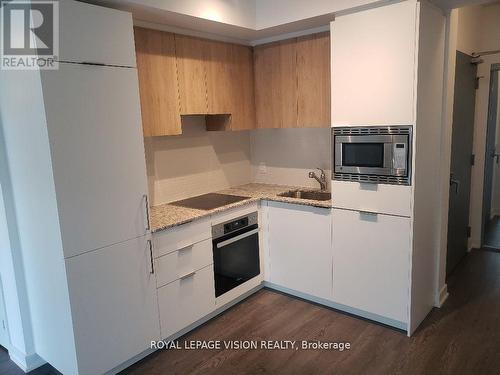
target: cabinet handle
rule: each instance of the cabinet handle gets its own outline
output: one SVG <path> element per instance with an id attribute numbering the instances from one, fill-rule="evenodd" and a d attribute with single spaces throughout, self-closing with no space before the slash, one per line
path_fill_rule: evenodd
<path id="1" fill-rule="evenodd" d="M 370 211 L 359 211 L 360 215 L 362 215 L 377 216 L 378 214 L 378 213 Z"/>
<path id="2" fill-rule="evenodd" d="M 150 266 L 151 264 L 150 274 L 154 274 L 155 273 L 154 266 L 153 250 L 152 246 L 152 242 L 151 240 L 147 240 L 148 244 L 150 253 Z"/>
<path id="3" fill-rule="evenodd" d="M 150 227 L 149 208 L 148 194 L 144 194 L 143 197 L 143 199 L 145 203 L 146 224 L 146 231 L 150 231 L 151 228 Z"/>
<path id="4" fill-rule="evenodd" d="M 183 280 L 190 277 L 195 275 L 195 273 L 197 272 L 194 271 L 190 272 L 182 276 L 181 275 L 179 279 L 182 280 Z"/>

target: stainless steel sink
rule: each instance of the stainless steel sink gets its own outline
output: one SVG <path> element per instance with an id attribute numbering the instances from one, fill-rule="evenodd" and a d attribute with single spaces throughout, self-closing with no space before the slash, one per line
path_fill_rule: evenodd
<path id="1" fill-rule="evenodd" d="M 278 195 L 278 196 L 283 197 L 288 197 L 293 198 L 313 200 L 322 201 L 330 200 L 331 198 L 331 192 L 319 191 L 296 190 L 293 190 L 279 194 Z"/>

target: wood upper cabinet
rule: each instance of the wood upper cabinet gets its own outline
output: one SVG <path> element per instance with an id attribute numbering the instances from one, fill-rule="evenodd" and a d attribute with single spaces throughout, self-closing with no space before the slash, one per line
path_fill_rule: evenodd
<path id="1" fill-rule="evenodd" d="M 181 134 L 181 126 L 180 109 L 174 34 L 154 30 L 134 27 L 137 62 L 139 80 L 142 118 L 144 136 L 160 136 Z"/>
<path id="2" fill-rule="evenodd" d="M 197 114 L 208 114 L 207 91 L 207 61 L 211 53 L 211 46 L 208 40 L 187 36 L 175 34 L 175 44 L 177 60 L 177 69 L 179 85 L 180 109 L 180 113 L 192 115 Z"/>
<path id="3" fill-rule="evenodd" d="M 231 130 L 244 130 L 256 128 L 255 109 L 254 80 L 253 51 L 251 47 L 232 44 L 233 53 L 232 53 L 234 64 L 232 83 L 232 96 L 234 99 L 234 104 L 231 121 Z"/>
<path id="4" fill-rule="evenodd" d="M 330 112 L 331 103 L 330 96 L 331 92 L 330 67 L 330 33 L 326 32 L 297 38 L 297 85 L 298 101 L 297 122 L 298 126 L 309 127 L 317 127 L 330 126 L 331 117 Z"/>
<path id="5" fill-rule="evenodd" d="M 254 56 L 256 117 L 257 121 L 257 127 L 262 128 L 306 127 L 330 126 L 330 42 L 329 33 L 322 33 L 254 47 Z"/>
<path id="6" fill-rule="evenodd" d="M 255 86 L 255 95 L 257 126 L 259 128 L 274 128 L 295 127 L 297 123 L 297 88 L 296 79 L 297 75 L 296 54 L 296 39 L 287 40 L 255 47 L 254 52 Z"/>
<path id="7" fill-rule="evenodd" d="M 182 134 L 181 115 L 207 115 L 207 129 L 228 130 L 240 130 L 255 128 L 255 109 L 254 86 L 253 51 L 251 47 L 168 33 L 149 29 L 135 28 L 137 61 L 140 86 L 144 136 L 160 136 Z"/>
<path id="8" fill-rule="evenodd" d="M 231 44 L 215 41 L 207 41 L 208 47 L 208 53 L 206 63 L 206 77 L 208 114 L 228 114 L 233 111 L 235 102 L 233 92 L 235 73 L 235 62 L 233 56 L 233 49 Z"/>

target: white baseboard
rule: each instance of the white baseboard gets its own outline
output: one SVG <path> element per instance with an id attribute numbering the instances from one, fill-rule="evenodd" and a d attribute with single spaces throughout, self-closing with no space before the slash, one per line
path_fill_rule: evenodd
<path id="1" fill-rule="evenodd" d="M 25 354 L 11 345 L 9 349 L 9 357 L 20 369 L 26 373 L 31 371 L 45 364 L 47 362 L 35 353 L 30 355 Z"/>
<path id="2" fill-rule="evenodd" d="M 439 307 L 438 308 L 442 307 L 444 303 L 447 299 L 449 295 L 448 291 L 447 290 L 447 284 L 444 284 L 439 293 L 436 297 L 435 300 L 435 307 Z"/>

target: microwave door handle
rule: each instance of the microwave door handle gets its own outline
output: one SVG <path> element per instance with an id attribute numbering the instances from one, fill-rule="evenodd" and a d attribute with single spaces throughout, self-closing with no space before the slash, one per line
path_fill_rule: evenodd
<path id="1" fill-rule="evenodd" d="M 231 244 L 242 239 L 258 233 L 259 229 L 260 228 L 257 228 L 239 235 L 229 239 L 221 242 L 216 245 L 217 248 L 221 248 Z"/>

